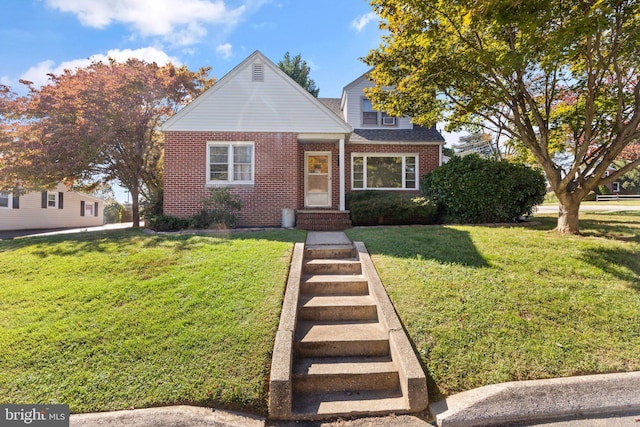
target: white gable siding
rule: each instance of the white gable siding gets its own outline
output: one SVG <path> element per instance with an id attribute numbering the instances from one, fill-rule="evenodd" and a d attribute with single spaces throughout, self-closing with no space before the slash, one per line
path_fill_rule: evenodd
<path id="1" fill-rule="evenodd" d="M 346 96 L 344 108 L 345 120 L 354 128 L 372 128 L 395 129 L 412 129 L 412 124 L 409 117 L 396 118 L 397 126 L 384 126 L 362 125 L 362 113 L 361 115 L 362 100 L 365 96 L 364 89 L 375 85 L 370 81 L 364 77 L 361 77 L 345 88 L 345 96 Z"/>
<path id="2" fill-rule="evenodd" d="M 255 54 L 218 82 L 206 93 L 163 126 L 164 131 L 244 131 L 318 133 L 343 133 L 351 131 L 349 126 L 341 120 L 260 54 Z M 263 81 L 254 81 L 253 67 L 255 63 L 263 65 Z"/>
<path id="3" fill-rule="evenodd" d="M 80 227 L 99 226 L 103 224 L 103 215 L 104 201 L 83 193 L 67 191 L 63 184 L 59 184 L 56 189 L 51 191 L 56 193 L 63 192 L 63 209 L 53 208 L 42 208 L 41 192 L 32 192 L 19 197 L 19 209 L 7 208 L 0 208 L 0 230 L 13 230 Z M 80 216 L 81 202 L 90 203 L 98 202 L 98 216 Z"/>

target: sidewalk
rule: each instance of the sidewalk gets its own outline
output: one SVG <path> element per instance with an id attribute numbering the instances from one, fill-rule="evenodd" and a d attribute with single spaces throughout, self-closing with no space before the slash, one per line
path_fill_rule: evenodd
<path id="1" fill-rule="evenodd" d="M 134 223 L 128 222 L 130 223 L 124 223 L 108 224 L 101 226 L 77 228 L 55 229 L 33 229 L 27 230 L 5 231 L 0 231 L 0 240 L 10 239 L 24 237 L 38 237 L 62 234 L 70 234 L 95 231 L 113 230 L 118 229 L 131 228 Z"/>

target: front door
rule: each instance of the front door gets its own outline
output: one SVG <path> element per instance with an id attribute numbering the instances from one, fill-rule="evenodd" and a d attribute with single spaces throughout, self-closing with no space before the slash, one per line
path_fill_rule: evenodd
<path id="1" fill-rule="evenodd" d="M 305 207 L 331 207 L 331 152 L 305 152 Z"/>

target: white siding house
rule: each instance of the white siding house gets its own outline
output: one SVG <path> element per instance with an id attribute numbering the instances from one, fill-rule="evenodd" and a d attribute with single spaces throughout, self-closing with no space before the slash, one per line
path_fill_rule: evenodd
<path id="1" fill-rule="evenodd" d="M 4 231 L 11 230 L 63 228 L 98 226 L 103 224 L 103 216 L 104 200 L 84 193 L 68 191 L 63 184 L 59 184 L 54 190 L 41 192 L 33 192 L 15 197 L 14 194 L 0 193 L 0 230 Z"/>

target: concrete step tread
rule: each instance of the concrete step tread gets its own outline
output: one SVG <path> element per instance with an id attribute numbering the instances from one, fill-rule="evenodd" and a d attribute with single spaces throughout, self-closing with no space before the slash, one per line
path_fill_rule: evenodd
<path id="1" fill-rule="evenodd" d="M 394 362 L 388 357 L 319 357 L 315 358 L 303 358 L 297 359 L 292 370 L 294 375 L 338 375 L 353 374 L 358 375 L 384 373 L 397 373 L 398 369 Z"/>
<path id="2" fill-rule="evenodd" d="M 330 295 L 301 295 L 299 305 L 301 307 L 340 307 L 363 306 L 376 306 L 376 301 L 369 295 L 346 295 L 342 296 Z"/>
<path id="3" fill-rule="evenodd" d="M 313 250 L 322 249 L 334 250 L 337 249 L 354 249 L 354 245 L 351 243 L 349 244 L 321 244 L 309 245 L 305 245 L 305 249 Z"/>
<path id="4" fill-rule="evenodd" d="M 355 259 L 342 259 L 338 258 L 334 259 L 328 258 L 326 259 L 306 259 L 302 262 L 307 265 L 341 265 L 360 264 L 360 261 Z"/>
<path id="5" fill-rule="evenodd" d="M 320 283 L 361 282 L 366 282 L 367 280 L 362 274 L 352 275 L 343 275 L 337 274 L 333 275 L 319 274 L 315 274 L 311 275 L 308 275 L 302 278 L 303 283 Z"/>
<path id="6" fill-rule="evenodd" d="M 295 333 L 295 341 L 302 342 L 340 342 L 373 341 L 388 340 L 388 333 L 380 322 L 325 322 L 299 321 Z"/>
<path id="7" fill-rule="evenodd" d="M 406 400 L 399 389 L 392 390 L 357 390 L 346 392 L 322 392 L 300 393 L 295 396 L 293 402 L 293 416 L 297 418 L 321 419 L 326 417 L 351 416 L 366 414 L 386 414 L 392 412 L 401 413 L 409 410 Z"/>

